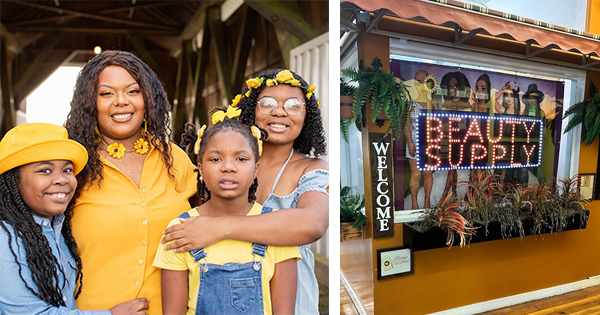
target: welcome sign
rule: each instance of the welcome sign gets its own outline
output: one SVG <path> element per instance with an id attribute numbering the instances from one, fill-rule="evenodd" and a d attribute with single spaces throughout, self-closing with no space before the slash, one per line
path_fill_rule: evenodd
<path id="1" fill-rule="evenodd" d="M 417 124 L 417 141 L 416 145 L 417 165 L 420 170 L 480 169 L 529 168 L 535 168 L 540 165 L 542 156 L 543 120 L 535 117 L 510 115 L 493 115 L 452 111 L 436 111 L 432 110 L 419 113 Z"/>

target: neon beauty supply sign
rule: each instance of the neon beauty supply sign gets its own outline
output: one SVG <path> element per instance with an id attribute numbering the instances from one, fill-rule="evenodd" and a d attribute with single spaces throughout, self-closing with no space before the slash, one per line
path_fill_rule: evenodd
<path id="1" fill-rule="evenodd" d="M 540 165 L 542 154 L 543 120 L 539 118 L 524 116 L 479 114 L 451 111 L 431 111 L 420 113 L 417 122 L 417 132 L 416 151 L 418 168 L 423 171 L 432 170 L 473 169 L 535 168 Z"/>

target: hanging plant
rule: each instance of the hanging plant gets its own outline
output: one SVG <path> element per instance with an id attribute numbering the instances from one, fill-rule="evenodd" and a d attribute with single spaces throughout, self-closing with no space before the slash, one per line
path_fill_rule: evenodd
<path id="1" fill-rule="evenodd" d="M 365 67 L 362 69 L 354 69 L 352 68 L 342 69 L 342 73 L 353 81 L 357 82 L 358 86 L 354 92 L 354 98 L 353 109 L 354 117 L 341 122 L 342 134 L 343 138 L 348 142 L 348 126 L 357 120 L 361 122 L 362 116 L 362 109 L 368 99 L 370 101 L 371 121 L 374 124 L 379 113 L 384 113 L 385 117 L 390 120 L 390 125 L 386 133 L 393 131 L 397 135 L 403 134 L 403 126 L 405 112 L 410 102 L 410 97 L 403 82 L 395 77 L 391 72 L 382 70 L 381 60 L 375 57 L 372 63 L 372 67 Z"/>
<path id="2" fill-rule="evenodd" d="M 591 82 L 589 90 L 590 98 L 582 102 L 577 103 L 571 106 L 565 113 L 563 119 L 572 115 L 572 117 L 567 126 L 564 133 L 568 132 L 579 124 L 582 124 L 581 140 L 589 146 L 600 134 L 600 94 L 593 82 Z"/>

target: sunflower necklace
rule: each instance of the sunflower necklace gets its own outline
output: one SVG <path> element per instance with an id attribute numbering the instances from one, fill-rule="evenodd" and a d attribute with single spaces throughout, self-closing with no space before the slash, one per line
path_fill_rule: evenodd
<path id="1" fill-rule="evenodd" d="M 149 145 L 147 141 L 142 137 L 135 142 L 133 149 L 127 150 L 122 143 L 115 142 L 109 146 L 102 137 L 102 142 L 107 146 L 106 150 L 109 155 L 115 158 L 119 159 L 124 157 L 126 153 L 134 152 L 134 151 L 138 154 L 142 155 L 147 153 L 149 149 Z"/>

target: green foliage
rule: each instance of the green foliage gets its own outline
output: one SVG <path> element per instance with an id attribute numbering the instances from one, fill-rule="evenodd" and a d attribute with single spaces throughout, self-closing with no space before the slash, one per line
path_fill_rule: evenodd
<path id="1" fill-rule="evenodd" d="M 379 113 L 383 112 L 386 118 L 390 120 L 390 126 L 386 132 L 394 131 L 398 136 L 404 132 L 402 127 L 404 114 L 410 102 L 410 97 L 403 82 L 395 77 L 391 72 L 382 70 L 380 60 L 375 58 L 371 67 L 366 67 L 361 70 L 349 68 L 342 69 L 342 73 L 353 81 L 357 82 L 358 86 L 353 93 L 354 98 L 353 109 L 354 117 L 351 119 L 341 119 L 348 121 L 341 122 L 342 134 L 344 139 L 348 142 L 348 137 L 347 126 L 353 123 L 357 120 L 361 121 L 362 117 L 361 107 L 365 106 L 367 100 L 370 100 L 371 120 L 374 123 Z"/>
<path id="2" fill-rule="evenodd" d="M 590 87 L 590 99 L 577 103 L 571 106 L 564 114 L 564 118 L 573 115 L 565 130 L 566 133 L 578 125 L 582 123 L 582 129 L 581 140 L 589 146 L 599 134 L 600 136 L 600 93 L 592 81 Z"/>
<path id="3" fill-rule="evenodd" d="M 344 186 L 340 192 L 340 222 L 354 222 L 353 227 L 359 227 L 363 226 L 366 222 L 366 217 L 361 211 L 365 206 L 365 200 L 363 195 L 359 194 L 352 194 L 350 186 Z"/>
<path id="4" fill-rule="evenodd" d="M 543 233 L 562 231 L 578 214 L 582 227 L 589 218 L 585 209 L 586 202 L 577 191 L 577 177 L 559 180 L 555 188 L 547 183 L 542 183 L 527 187 L 511 184 L 500 184 L 498 175 L 491 175 L 485 176 L 483 172 L 478 178 L 473 178 L 469 181 L 460 184 L 467 186 L 467 195 L 461 200 L 455 199 L 452 204 L 454 211 L 463 218 L 465 223 L 463 229 L 445 229 L 441 222 L 446 219 L 448 211 L 441 211 L 448 207 L 448 200 L 444 201 L 425 212 L 418 221 L 409 225 L 416 231 L 425 232 L 434 227 L 443 228 L 447 233 L 455 233 L 461 237 L 465 237 L 467 242 L 474 230 L 470 230 L 470 224 L 483 226 L 487 236 L 489 223 L 496 222 L 500 223 L 502 237 L 507 238 L 516 233 L 522 238 L 526 233 L 522 221 L 531 220 L 531 235 L 539 235 Z M 447 239 L 451 239 L 450 234 Z"/>
<path id="5" fill-rule="evenodd" d="M 340 79 L 340 95 L 343 96 L 353 96 L 356 88 L 353 86 L 344 81 L 341 77 Z"/>

